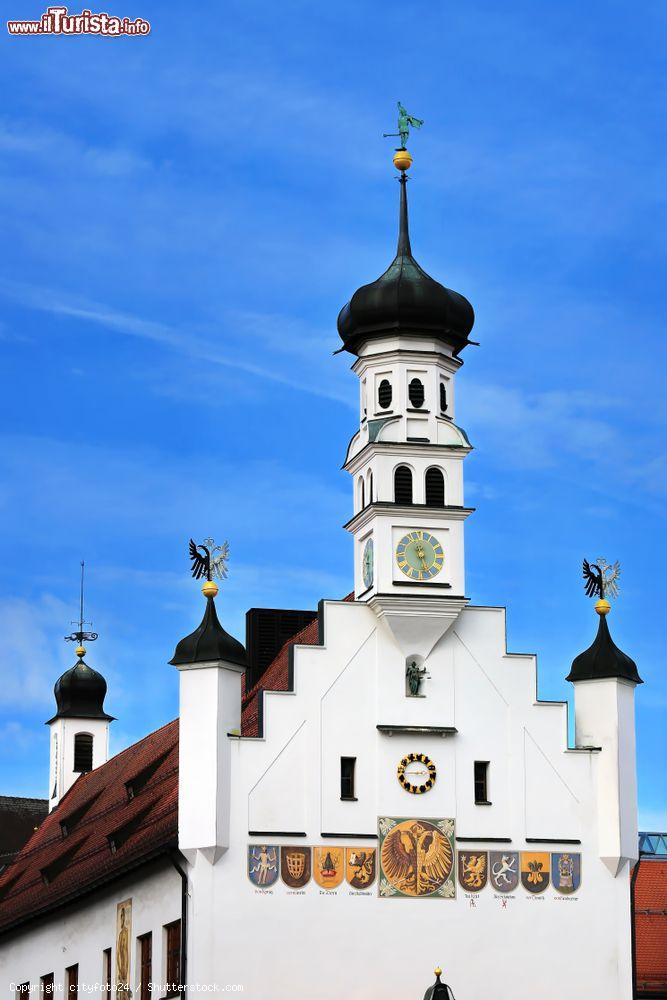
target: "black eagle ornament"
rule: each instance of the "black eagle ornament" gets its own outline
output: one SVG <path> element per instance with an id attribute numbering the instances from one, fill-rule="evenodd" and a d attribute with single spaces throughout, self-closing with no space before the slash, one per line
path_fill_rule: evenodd
<path id="1" fill-rule="evenodd" d="M 229 546 L 227 541 L 217 546 L 212 538 L 207 538 L 198 546 L 192 538 L 189 542 L 189 554 L 192 565 L 191 570 L 193 578 L 198 580 L 204 577 L 210 581 L 216 576 L 221 580 L 227 578 L 227 570 L 226 566 L 229 556 Z"/>
<path id="2" fill-rule="evenodd" d="M 617 581 L 620 574 L 620 565 L 617 560 L 612 566 L 602 558 L 598 558 L 597 563 L 591 564 L 584 558 L 583 563 L 583 577 L 585 581 L 585 593 L 587 597 L 597 596 L 603 599 L 609 596 L 613 598 L 617 597 L 619 591 Z"/>

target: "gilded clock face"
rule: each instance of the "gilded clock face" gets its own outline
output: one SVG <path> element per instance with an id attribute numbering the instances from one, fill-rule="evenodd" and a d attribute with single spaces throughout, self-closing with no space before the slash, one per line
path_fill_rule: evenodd
<path id="1" fill-rule="evenodd" d="M 436 779 L 436 766 L 426 754 L 411 753 L 402 758 L 397 768 L 397 778 L 404 789 L 412 794 L 423 794 L 432 788 Z"/>
<path id="2" fill-rule="evenodd" d="M 405 576 L 414 581 L 427 581 L 434 578 L 442 569 L 444 562 L 444 555 L 442 546 L 436 537 L 428 531 L 422 530 L 412 530 L 401 538 L 396 547 L 396 559 L 398 567 Z"/>
<path id="3" fill-rule="evenodd" d="M 363 582 L 366 589 L 372 587 L 374 576 L 374 549 L 373 538 L 366 541 L 363 551 L 362 558 L 362 570 Z"/>

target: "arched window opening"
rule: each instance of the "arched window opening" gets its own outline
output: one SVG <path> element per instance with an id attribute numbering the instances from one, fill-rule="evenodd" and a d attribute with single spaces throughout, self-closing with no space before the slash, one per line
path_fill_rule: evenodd
<path id="1" fill-rule="evenodd" d="M 394 492 L 395 502 L 399 504 L 408 505 L 412 504 L 413 498 L 412 471 L 407 467 L 402 465 L 397 467 L 394 474 Z"/>
<path id="2" fill-rule="evenodd" d="M 74 766 L 73 770 L 78 773 L 87 773 L 93 769 L 93 736 L 86 733 L 80 733 L 75 735 L 74 742 Z"/>
<path id="3" fill-rule="evenodd" d="M 440 406 L 441 412 L 445 413 L 448 407 L 447 392 L 447 387 L 444 381 L 440 383 Z"/>
<path id="4" fill-rule="evenodd" d="M 368 478 L 368 503 L 371 504 L 373 503 L 373 473 L 371 469 Z"/>
<path id="5" fill-rule="evenodd" d="M 410 402 L 414 408 L 420 408 L 423 406 L 425 398 L 424 386 L 420 379 L 414 378 L 409 382 L 408 393 Z"/>
<path id="6" fill-rule="evenodd" d="M 438 507 L 445 507 L 445 494 L 444 477 L 442 471 L 437 468 L 429 468 L 426 473 L 425 478 L 425 501 L 427 506 Z"/>
<path id="7" fill-rule="evenodd" d="M 387 379 L 383 379 L 380 383 L 378 390 L 378 400 L 380 408 L 387 409 L 391 405 L 393 392 L 391 383 Z"/>
<path id="8" fill-rule="evenodd" d="M 360 477 L 358 481 L 358 498 L 359 510 L 362 510 L 365 506 L 365 486 L 363 477 Z"/>

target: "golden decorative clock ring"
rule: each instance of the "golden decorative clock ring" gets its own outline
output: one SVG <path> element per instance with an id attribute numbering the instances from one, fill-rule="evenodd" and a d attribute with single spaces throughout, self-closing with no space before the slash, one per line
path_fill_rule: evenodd
<path id="1" fill-rule="evenodd" d="M 397 768 L 397 778 L 404 789 L 412 794 L 423 794 L 432 788 L 436 779 L 436 766 L 427 755 L 420 753 L 411 753 L 402 758 Z"/>

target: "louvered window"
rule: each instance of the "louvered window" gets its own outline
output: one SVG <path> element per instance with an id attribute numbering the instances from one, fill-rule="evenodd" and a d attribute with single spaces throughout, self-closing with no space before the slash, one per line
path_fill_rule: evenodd
<path id="1" fill-rule="evenodd" d="M 93 736 L 85 733 L 80 733 L 75 735 L 74 744 L 74 771 L 80 773 L 86 773 L 92 770 L 93 766 Z"/>
<path id="2" fill-rule="evenodd" d="M 408 393 L 410 402 L 413 407 L 420 408 L 423 406 L 425 398 L 424 386 L 420 379 L 414 378 L 409 382 Z"/>
<path id="3" fill-rule="evenodd" d="M 488 779 L 489 761 L 474 761 L 474 786 L 475 804 L 490 804 L 488 797 Z"/>
<path id="4" fill-rule="evenodd" d="M 412 471 L 406 466 L 400 466 L 395 470 L 394 477 L 394 499 L 397 504 L 409 505 L 412 504 L 413 493 L 412 480 Z"/>
<path id="5" fill-rule="evenodd" d="M 140 953 L 140 969 L 139 1000 L 148 1000 L 151 996 L 152 966 L 152 933 L 147 933 L 138 938 Z"/>
<path id="6" fill-rule="evenodd" d="M 166 926 L 166 950 L 167 954 L 166 969 L 167 973 L 166 978 L 166 996 L 171 997 L 179 995 L 181 959 L 181 921 L 179 920 Z"/>
<path id="7" fill-rule="evenodd" d="M 436 468 L 431 468 L 427 470 L 425 477 L 425 501 L 428 506 L 441 507 L 445 507 L 445 498 L 444 477 L 442 471 Z"/>
<path id="8" fill-rule="evenodd" d="M 379 406 L 383 409 L 389 408 L 392 402 L 392 397 L 393 395 L 391 383 L 387 379 L 383 379 L 380 383 L 378 390 L 378 400 Z"/>
<path id="9" fill-rule="evenodd" d="M 354 781 L 355 773 L 356 758 L 352 757 L 341 757 L 341 800 L 355 800 L 355 785 Z"/>

